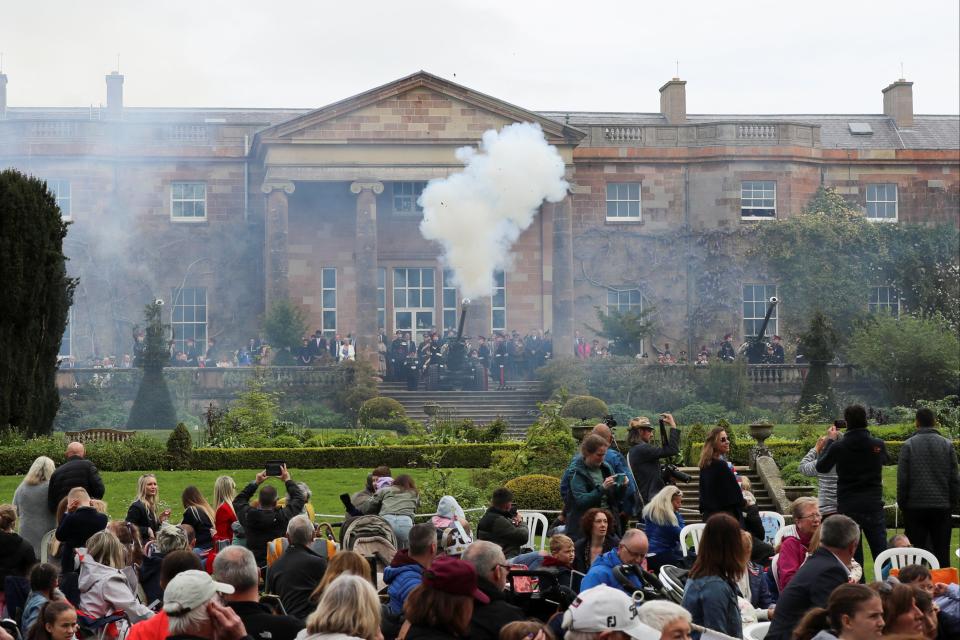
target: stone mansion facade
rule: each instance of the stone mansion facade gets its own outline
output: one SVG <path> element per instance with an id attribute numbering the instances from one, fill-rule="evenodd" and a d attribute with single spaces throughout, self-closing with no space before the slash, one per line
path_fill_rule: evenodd
<path id="1" fill-rule="evenodd" d="M 79 359 L 129 352 L 131 327 L 141 321 L 143 304 L 163 298 L 180 348 L 188 337 L 234 350 L 255 335 L 272 300 L 288 297 L 305 310 L 311 330 L 355 335 L 359 350 L 370 348 L 377 330 L 455 327 L 459 296 L 440 264 L 438 247 L 420 237 L 417 198 L 427 181 L 459 170 L 454 150 L 478 142 L 483 131 L 522 121 L 537 123 L 565 160 L 571 191 L 563 202 L 543 205 L 534 223 L 516 242 L 513 268 L 496 276 L 496 294 L 471 306 L 466 333 L 472 336 L 503 330 L 551 329 L 557 352 L 596 321 L 595 308 L 629 309 L 652 303 L 658 311 L 663 341 L 683 345 L 713 344 L 726 331 L 741 338 L 755 331 L 766 299 L 778 286 L 759 269 L 748 269 L 724 287 L 728 312 L 698 319 L 698 301 L 712 285 L 703 281 L 690 257 L 708 251 L 717 233 L 797 214 L 821 184 L 834 187 L 878 223 L 958 224 L 960 213 L 960 115 L 914 115 L 911 83 L 900 79 L 882 90 L 882 113 L 867 115 L 687 115 L 684 80 L 672 79 L 660 88 L 660 113 L 532 112 L 422 71 L 316 110 L 262 109 L 172 109 L 123 107 L 121 74 L 107 75 L 107 105 L 100 108 L 21 108 L 8 106 L 7 77 L 0 74 L 0 167 L 14 167 L 46 179 L 71 225 L 66 242 L 70 273 L 81 278 L 62 351 Z M 881 283 L 864 294 L 864 305 L 897 305 L 895 292 Z M 790 332 L 789 305 L 779 309 L 773 331 Z"/>

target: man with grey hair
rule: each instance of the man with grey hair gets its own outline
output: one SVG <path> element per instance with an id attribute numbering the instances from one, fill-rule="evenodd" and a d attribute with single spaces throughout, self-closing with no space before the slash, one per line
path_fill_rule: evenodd
<path id="1" fill-rule="evenodd" d="M 521 609 L 507 602 L 504 595 L 509 567 L 502 549 L 499 545 L 488 541 L 474 541 L 467 549 L 461 558 L 475 566 L 478 578 L 478 588 L 490 599 L 487 605 L 475 601 L 469 636 L 471 640 L 497 640 L 501 630 L 507 623 L 527 619 Z"/>
<path id="2" fill-rule="evenodd" d="M 603 584 L 615 588 L 623 589 L 630 594 L 643 588 L 644 584 L 638 572 L 634 572 L 624 576 L 632 585 L 630 589 L 626 589 L 617 578 L 613 571 L 623 565 L 631 565 L 637 568 L 641 567 L 649 548 L 649 542 L 645 533 L 639 529 L 631 528 L 625 532 L 617 548 L 611 550 L 603 554 L 596 559 L 581 582 L 581 591 Z"/>
<path id="3" fill-rule="evenodd" d="M 213 564 L 214 579 L 233 588 L 233 593 L 222 596 L 226 604 L 239 616 L 251 637 L 266 640 L 293 640 L 305 624 L 298 619 L 288 615 L 274 615 L 268 607 L 259 603 L 259 573 L 253 553 L 244 547 L 233 545 L 227 547 L 217 554 Z"/>
<path id="4" fill-rule="evenodd" d="M 315 531 L 312 523 L 306 515 L 299 515 L 289 521 L 286 532 L 288 544 L 284 552 L 267 570 L 266 585 L 267 591 L 279 596 L 286 611 L 291 615 L 303 621 L 315 608 L 309 597 L 322 578 L 327 568 L 327 560 L 314 551 L 312 546 Z"/>
<path id="5" fill-rule="evenodd" d="M 176 575 L 167 586 L 163 608 L 168 617 L 169 633 L 167 637 L 179 640 L 251 640 L 242 621 L 235 612 L 221 604 L 217 598 L 217 593 L 228 594 L 233 592 L 233 588 L 228 585 L 216 582 L 204 571 L 188 570 Z"/>
<path id="6" fill-rule="evenodd" d="M 820 526 L 820 545 L 813 555 L 803 563 L 779 598 L 772 624 L 766 637 L 769 640 L 787 640 L 805 613 L 815 607 L 825 607 L 831 592 L 838 586 L 850 580 L 850 568 L 860 541 L 860 527 L 849 517 L 835 514 Z"/>

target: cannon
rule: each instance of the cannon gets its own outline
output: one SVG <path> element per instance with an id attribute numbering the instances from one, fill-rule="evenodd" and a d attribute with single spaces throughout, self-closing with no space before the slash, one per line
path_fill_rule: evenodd
<path id="1" fill-rule="evenodd" d="M 749 337 L 743 346 L 748 364 L 763 364 L 766 360 L 767 349 L 769 345 L 765 338 L 765 333 L 774 310 L 779 301 L 777 296 L 769 298 L 767 310 L 762 324 L 756 336 Z"/>
<path id="2" fill-rule="evenodd" d="M 424 367 L 425 386 L 427 390 L 484 390 L 486 375 L 483 367 L 477 358 L 471 358 L 468 344 L 463 335 L 466 316 L 469 306 L 469 299 L 464 299 L 461 304 L 461 311 L 456 336 L 448 339 L 431 354 Z"/>

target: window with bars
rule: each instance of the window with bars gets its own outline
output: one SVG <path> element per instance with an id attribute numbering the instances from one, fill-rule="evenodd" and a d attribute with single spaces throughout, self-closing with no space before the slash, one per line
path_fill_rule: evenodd
<path id="1" fill-rule="evenodd" d="M 187 352 L 187 340 L 192 339 L 195 344 L 194 349 L 201 353 L 205 351 L 207 340 L 207 302 L 206 289 L 201 287 L 174 289 L 172 297 L 173 301 L 171 323 L 176 352 Z"/>
<path id="2" fill-rule="evenodd" d="M 442 327 L 443 331 L 450 329 L 456 330 L 458 322 L 457 313 L 457 290 L 453 281 L 453 272 L 450 270 L 444 270 L 442 276 Z"/>
<path id="3" fill-rule="evenodd" d="M 416 181 L 418 182 L 392 182 L 393 210 L 395 214 L 404 215 L 421 215 L 424 210 L 416 203 L 426 185 L 426 182 Z"/>
<path id="4" fill-rule="evenodd" d="M 777 286 L 773 284 L 743 284 L 743 337 L 757 336 L 763 322 L 767 309 L 769 298 L 777 295 Z M 764 334 L 768 337 L 778 334 L 778 307 L 774 307 L 769 323 Z"/>
<path id="5" fill-rule="evenodd" d="M 70 181 L 61 179 L 47 180 L 47 187 L 49 191 L 54 197 L 59 208 L 63 219 L 68 220 L 72 219 L 72 212 L 71 185 Z"/>
<path id="6" fill-rule="evenodd" d="M 395 330 L 416 332 L 416 338 L 419 343 L 424 333 L 430 330 L 434 325 L 435 291 L 434 268 L 394 268 L 393 279 L 393 298 Z"/>
<path id="7" fill-rule="evenodd" d="M 896 221 L 898 216 L 898 197 L 896 184 L 869 184 L 866 189 L 866 217 L 871 220 L 890 221 Z"/>
<path id="8" fill-rule="evenodd" d="M 337 329 L 337 272 L 336 268 L 321 268 L 321 330 L 327 338 L 335 337 Z"/>
<path id="9" fill-rule="evenodd" d="M 612 289 L 608 289 L 607 304 L 608 313 L 616 312 L 620 313 L 629 312 L 638 312 L 642 311 L 642 298 L 639 289 Z"/>
<path id="10" fill-rule="evenodd" d="M 606 217 L 608 221 L 639 221 L 641 217 L 641 194 L 639 181 L 629 183 L 607 183 L 606 188 Z"/>
<path id="11" fill-rule="evenodd" d="M 494 274 L 494 291 L 491 300 L 491 327 L 493 332 L 499 332 L 506 331 L 506 316 L 507 306 L 505 282 L 505 271 L 496 271 Z"/>
<path id="12" fill-rule="evenodd" d="M 767 219 L 776 217 L 776 181 L 742 181 L 741 186 L 741 217 Z"/>
<path id="13" fill-rule="evenodd" d="M 206 184 L 201 182 L 174 182 L 171 186 L 171 219 L 181 221 L 201 221 L 206 219 Z"/>
<path id="14" fill-rule="evenodd" d="M 899 296 L 894 287 L 888 286 L 871 287 L 868 302 L 868 310 L 872 313 L 886 313 L 899 318 L 900 306 L 900 301 Z"/>
<path id="15" fill-rule="evenodd" d="M 381 267 L 377 269 L 377 316 L 378 328 L 386 330 L 385 317 L 385 289 L 386 269 Z"/>

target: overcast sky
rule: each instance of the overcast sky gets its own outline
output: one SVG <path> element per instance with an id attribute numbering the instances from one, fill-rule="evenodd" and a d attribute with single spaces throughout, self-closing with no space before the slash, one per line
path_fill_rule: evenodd
<path id="1" fill-rule="evenodd" d="M 906 78 L 913 81 L 916 113 L 960 113 L 960 4 L 957 0 L 756 2 L 683 0 L 661 1 L 418 0 L 337 2 L 217 0 L 147 2 L 132 0 L 34 0 L 30 2 L 5 0 L 0 9 L 0 43 L 10 106 L 84 106 L 106 102 L 104 75 L 115 68 L 119 52 L 127 106 L 266 107 L 319 107 L 422 69 L 532 110 L 659 111 L 658 88 L 678 71 L 686 86 L 689 113 L 881 113 L 881 89 L 900 76 L 901 61 Z"/>

